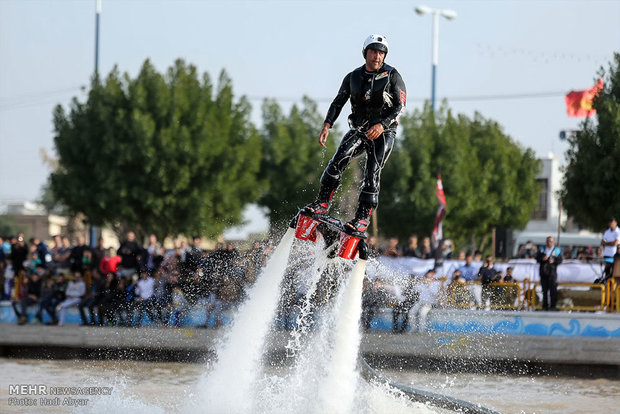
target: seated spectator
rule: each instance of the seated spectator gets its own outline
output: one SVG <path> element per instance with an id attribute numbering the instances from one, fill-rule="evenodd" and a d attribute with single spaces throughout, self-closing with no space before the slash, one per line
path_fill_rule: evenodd
<path id="1" fill-rule="evenodd" d="M 52 319 L 50 322 L 46 323 L 46 325 L 57 325 L 59 321 L 58 320 L 56 312 L 56 309 L 59 304 L 65 300 L 66 296 L 65 294 L 68 284 L 63 274 L 58 274 L 53 286 L 53 293 L 48 305 L 46 302 L 46 309 L 50 315 Z"/>
<path id="2" fill-rule="evenodd" d="M 563 253 L 563 259 L 568 260 L 572 259 L 573 258 L 572 251 L 572 247 L 570 246 L 568 246 L 564 248 Z"/>
<path id="3" fill-rule="evenodd" d="M 116 313 L 118 317 L 119 323 L 122 326 L 133 326 L 134 313 L 136 300 L 136 291 L 139 278 L 137 274 L 134 274 L 129 280 L 123 277 L 119 277 L 119 282 L 117 286 L 118 306 L 116 309 Z"/>
<path id="4" fill-rule="evenodd" d="M 489 285 L 492 283 L 499 282 L 501 277 L 498 272 L 494 267 L 494 258 L 490 255 L 486 257 L 482 267 L 479 269 L 478 279 L 482 282 L 481 304 L 483 307 L 487 307 L 487 300 L 491 304 L 496 303 L 497 288 Z"/>
<path id="5" fill-rule="evenodd" d="M 402 292 L 402 300 L 397 301 L 393 307 L 393 332 L 398 333 L 406 332 L 409 328 L 409 313 L 412 308 L 419 298 L 419 292 L 417 288 L 417 282 L 414 275 L 411 275 L 409 279 L 407 280 L 406 285 Z"/>
<path id="6" fill-rule="evenodd" d="M 408 244 L 406 248 L 405 248 L 403 252 L 403 256 L 420 258 L 422 255 L 422 253 L 418 245 L 418 239 L 417 235 L 411 235 L 408 240 Z"/>
<path id="7" fill-rule="evenodd" d="M 503 282 L 510 283 L 514 283 L 515 281 L 513 274 L 514 268 L 510 266 L 506 268 L 506 273 L 503 277 L 501 281 Z"/>
<path id="8" fill-rule="evenodd" d="M 458 269 L 453 272 L 451 281 L 447 288 L 447 292 L 448 304 L 457 307 L 468 307 L 475 304 L 475 300 L 473 295 L 466 285 L 466 280 Z"/>
<path id="9" fill-rule="evenodd" d="M 58 326 L 63 326 L 65 321 L 67 308 L 77 307 L 81 301 L 83 296 L 86 292 L 86 285 L 82 278 L 82 274 L 78 272 L 74 274 L 74 280 L 69 281 L 65 293 L 65 300 L 56 306 L 56 310 L 59 314 L 58 322 Z"/>
<path id="10" fill-rule="evenodd" d="M 13 295 L 14 286 L 15 280 L 15 272 L 13 267 L 12 260 L 9 256 L 5 259 L 4 278 L 4 289 L 3 300 L 11 300 Z"/>
<path id="11" fill-rule="evenodd" d="M 170 306 L 171 308 L 171 315 L 174 320 L 174 327 L 180 327 L 183 325 L 183 321 L 189 309 L 189 304 L 186 299 L 184 293 L 183 293 L 179 284 L 172 285 L 172 301 Z"/>
<path id="12" fill-rule="evenodd" d="M 427 271 L 422 280 L 417 284 L 416 289 L 418 293 L 418 299 L 410 311 L 413 322 L 411 325 L 412 331 L 416 332 L 420 331 L 426 327 L 426 317 L 431 308 L 437 304 L 439 292 L 441 286 L 435 279 L 435 271 L 431 269 L 432 270 Z"/>
<path id="13" fill-rule="evenodd" d="M 378 312 L 380 308 L 387 305 L 386 294 L 381 288 L 382 282 L 378 279 L 373 282 L 369 278 L 364 278 L 363 284 L 362 303 L 362 317 L 361 315 L 362 325 L 366 331 L 370 329 L 373 318 Z"/>
<path id="14" fill-rule="evenodd" d="M 155 297 L 154 295 L 155 279 L 149 275 L 148 271 L 145 269 L 140 272 L 140 278 L 137 283 L 136 292 L 136 299 L 135 308 L 138 312 L 138 319 L 137 324 L 139 327 L 142 323 L 143 314 L 146 312 L 151 324 L 157 320 L 154 312 L 155 306 Z"/>
<path id="15" fill-rule="evenodd" d="M 38 310 L 36 316 L 39 321 L 43 321 L 43 311 L 47 311 L 52 321 L 57 320 L 55 310 L 56 303 L 55 302 L 56 284 L 52 277 L 48 275 L 43 281 L 41 287 L 41 293 Z"/>
<path id="16" fill-rule="evenodd" d="M 98 321 L 100 326 L 108 325 L 112 325 L 116 323 L 115 317 L 116 311 L 120 303 L 118 292 L 118 278 L 111 272 L 106 274 L 105 279 L 101 302 L 99 306 L 99 319 Z"/>
<path id="17" fill-rule="evenodd" d="M 36 273 L 23 277 L 22 292 L 18 301 L 13 301 L 12 305 L 18 320 L 18 324 L 21 325 L 28 323 L 28 306 L 34 305 L 39 303 L 41 290 L 41 281 L 38 274 Z M 40 323 L 42 320 L 38 319 Z"/>
<path id="18" fill-rule="evenodd" d="M 93 326 L 97 324 L 95 316 L 94 308 L 102 304 L 104 295 L 106 282 L 98 271 L 93 272 L 93 279 L 89 293 L 82 299 L 79 305 L 79 309 L 82 325 L 89 325 Z M 84 310 L 86 308 L 88 309 L 90 317 L 90 321 L 88 320 Z M 101 320 L 101 313 L 99 317 Z"/>
<path id="19" fill-rule="evenodd" d="M 497 304 L 504 306 L 511 306 L 515 305 L 519 291 L 518 287 L 514 286 L 503 286 L 498 288 Z M 517 283 L 513 276 L 513 267 L 507 267 L 506 274 L 501 276 L 500 282 L 507 283 Z"/>
<path id="20" fill-rule="evenodd" d="M 465 258 L 465 264 L 459 267 L 458 270 L 465 281 L 470 282 L 476 280 L 479 268 L 472 264 L 473 260 L 473 255 L 468 251 Z"/>
<path id="21" fill-rule="evenodd" d="M 398 244 L 398 238 L 394 237 L 393 237 L 389 239 L 389 240 L 387 248 L 383 250 L 382 254 L 383 256 L 394 257 L 398 257 L 402 256 L 402 251 L 399 245 Z"/>
<path id="22" fill-rule="evenodd" d="M 55 253 L 53 256 L 54 268 L 55 274 L 60 275 L 68 275 L 71 270 L 71 264 L 70 259 L 72 247 L 71 247 L 68 236 L 63 236 L 60 247 L 57 248 Z"/>

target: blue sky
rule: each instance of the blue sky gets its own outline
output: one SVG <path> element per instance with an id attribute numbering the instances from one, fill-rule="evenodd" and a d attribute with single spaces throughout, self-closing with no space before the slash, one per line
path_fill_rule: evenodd
<path id="1" fill-rule="evenodd" d="M 215 79 L 223 68 L 231 75 L 236 94 L 250 97 L 255 109 L 254 119 L 259 123 L 261 98 L 276 97 L 286 108 L 305 94 L 318 101 L 324 114 L 346 72 L 362 64 L 361 46 L 367 34 L 381 33 L 389 37 L 390 51 L 386 61 L 400 70 L 408 89 L 408 109 L 420 108 L 430 96 L 432 16 L 417 16 L 412 9 L 417 5 L 453 9 L 459 14 L 455 21 L 440 20 L 437 94 L 440 99 L 447 98 L 452 111 L 472 116 L 475 110 L 498 122 L 513 139 L 544 157 L 552 151 L 562 158 L 567 146 L 558 140 L 559 130 L 576 128 L 581 120 L 566 116 L 563 94 L 593 86 L 599 67 L 607 68 L 614 51 L 620 51 L 620 1 L 228 1 L 102 0 L 99 71 L 106 75 L 114 65 L 134 76 L 147 57 L 162 72 L 180 57 Z M 59 103 L 66 107 L 73 96 L 84 99 L 83 86 L 88 86 L 94 67 L 95 0 L 0 0 L 0 202 L 36 199 L 50 171 L 40 156 L 41 148 L 53 155 L 52 108 Z"/>

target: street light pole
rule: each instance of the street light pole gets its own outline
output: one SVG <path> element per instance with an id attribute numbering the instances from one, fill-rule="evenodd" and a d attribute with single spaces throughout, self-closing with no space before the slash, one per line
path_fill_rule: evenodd
<path id="1" fill-rule="evenodd" d="M 96 6 L 95 39 L 95 63 L 94 72 L 95 76 L 98 76 L 99 58 L 99 32 L 101 8 L 101 0 L 96 0 Z M 96 245 L 97 231 L 97 227 L 91 224 L 89 231 L 89 244 L 90 248 L 94 248 Z"/>
<path id="2" fill-rule="evenodd" d="M 433 14 L 433 24 L 432 31 L 433 29 L 432 46 L 432 55 L 431 59 L 432 63 L 431 86 L 431 103 L 432 111 L 435 112 L 436 102 L 436 84 L 438 60 L 439 26 L 439 17 L 440 15 L 449 20 L 456 18 L 457 14 L 455 11 L 446 9 L 435 9 L 425 6 L 417 6 L 414 10 L 418 15 Z"/>
<path id="3" fill-rule="evenodd" d="M 99 58 L 99 29 L 101 9 L 101 0 L 96 0 L 96 21 L 95 44 L 95 74 L 98 74 Z"/>

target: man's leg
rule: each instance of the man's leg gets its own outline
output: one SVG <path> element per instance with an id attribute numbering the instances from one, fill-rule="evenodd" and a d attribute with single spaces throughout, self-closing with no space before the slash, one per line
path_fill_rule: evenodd
<path id="1" fill-rule="evenodd" d="M 354 218 L 346 224 L 348 227 L 360 232 L 365 232 L 368 227 L 373 209 L 377 207 L 380 188 L 380 180 L 381 172 L 391 153 L 395 139 L 395 131 L 389 130 L 374 140 L 365 140 L 365 145 L 367 156 L 364 175 L 364 179 L 360 193 L 358 207 Z"/>
<path id="2" fill-rule="evenodd" d="M 87 325 L 88 321 L 85 314 L 84 308 L 88 307 L 90 298 L 86 298 L 82 300 L 81 301 L 78 306 L 79 311 L 82 323 L 82 325 Z"/>
<path id="3" fill-rule="evenodd" d="M 326 214 L 329 210 L 332 198 L 334 193 L 340 184 L 343 172 L 353 158 L 359 155 L 363 152 L 363 142 L 361 137 L 361 133 L 355 130 L 350 130 L 343 138 L 337 150 L 322 175 L 320 188 L 316 200 L 312 203 L 305 207 L 319 214 Z"/>
<path id="4" fill-rule="evenodd" d="M 547 310 L 549 302 L 548 303 L 549 285 L 549 277 L 547 276 L 541 276 L 540 279 L 542 291 L 543 298 L 542 305 L 543 310 Z"/>
<path id="5" fill-rule="evenodd" d="M 552 310 L 556 310 L 557 298 L 557 274 L 555 275 L 551 275 L 549 278 L 549 283 L 550 303 L 550 309 Z"/>

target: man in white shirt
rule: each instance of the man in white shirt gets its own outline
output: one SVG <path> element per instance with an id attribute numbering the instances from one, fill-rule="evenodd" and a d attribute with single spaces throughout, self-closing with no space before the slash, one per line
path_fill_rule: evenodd
<path id="1" fill-rule="evenodd" d="M 155 279 L 150 277 L 145 268 L 140 273 L 140 279 L 137 284 L 136 290 L 137 300 L 137 307 L 139 314 L 137 323 L 139 327 L 142 323 L 143 313 L 146 312 L 152 324 L 155 320 L 154 307 L 155 295 L 154 297 Z"/>
<path id="2" fill-rule="evenodd" d="M 614 256 L 616 253 L 618 244 L 620 243 L 620 230 L 617 225 L 617 220 L 612 217 L 609 223 L 610 227 L 605 231 L 601 244 L 604 250 L 603 252 L 605 267 L 605 281 L 612 276 L 613 270 Z"/>

